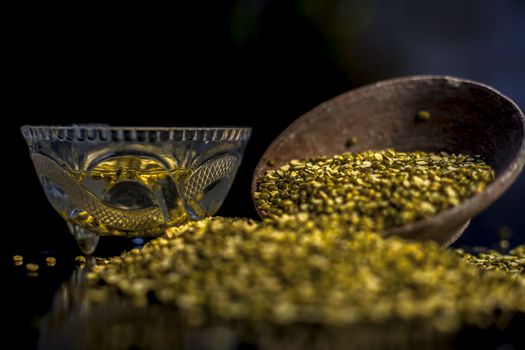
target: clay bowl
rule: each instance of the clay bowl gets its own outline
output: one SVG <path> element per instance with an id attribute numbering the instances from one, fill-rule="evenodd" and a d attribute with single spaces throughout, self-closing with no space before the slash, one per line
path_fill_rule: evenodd
<path id="1" fill-rule="evenodd" d="M 442 212 L 433 217 L 384 231 L 384 236 L 397 235 L 411 239 L 430 239 L 448 246 L 460 236 L 472 217 L 495 201 L 514 181 L 523 167 L 525 159 L 525 117 L 514 102 L 489 86 L 472 81 L 446 76 L 413 76 L 383 81 L 347 92 L 318 106 L 295 121 L 276 138 L 259 161 L 253 176 L 252 191 L 256 189 L 257 179 L 270 169 L 277 168 L 293 159 L 302 159 L 324 155 L 331 155 L 349 151 L 377 150 L 391 148 L 401 151 L 445 151 L 470 154 L 478 154 L 496 170 L 496 180 L 483 191 L 460 205 Z M 416 115 L 421 110 L 429 111 L 431 116 L 428 121 L 417 120 Z M 351 137 L 357 137 L 358 143 L 348 148 L 347 140 Z M 272 166 L 267 162 L 274 161 Z"/>

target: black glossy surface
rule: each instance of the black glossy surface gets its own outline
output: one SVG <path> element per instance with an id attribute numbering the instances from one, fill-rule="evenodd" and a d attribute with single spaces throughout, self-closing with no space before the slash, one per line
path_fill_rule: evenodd
<path id="1" fill-rule="evenodd" d="M 16 311 L 6 319 L 13 331 L 3 338 L 7 343 L 14 341 L 18 348 L 65 349 L 270 349 L 313 349 L 352 348 L 374 349 L 393 348 L 442 349 L 460 349 L 474 345 L 481 349 L 521 349 L 525 344 L 521 333 L 525 323 L 525 314 L 515 315 L 504 328 L 493 326 L 483 329 L 465 326 L 458 333 L 446 334 L 431 331 L 419 322 L 394 322 L 385 324 L 353 327 L 324 327 L 308 325 L 284 326 L 273 326 L 238 323 L 231 324 L 217 323 L 201 326 L 188 326 L 173 307 L 159 305 L 153 299 L 147 307 L 136 306 L 131 301 L 113 293 L 102 303 L 89 303 L 85 293 L 85 273 L 89 270 L 90 260 L 83 269 L 73 263 L 73 256 L 45 252 L 41 254 L 26 254 L 25 261 L 41 264 L 38 277 L 29 277 L 24 266 L 14 266 L 11 261 L 2 258 L 1 265 L 8 273 L 6 277 L 11 283 L 8 299 Z M 51 254 L 58 258 L 55 267 L 47 267 L 42 261 Z M 134 245 L 124 244 L 128 249 Z"/>
<path id="2" fill-rule="evenodd" d="M 256 217 L 250 196 L 251 175 L 259 158 L 272 140 L 296 118 L 321 102 L 358 86 L 387 78 L 417 74 L 449 74 L 490 84 L 525 107 L 525 47 L 522 43 L 525 30 L 525 2 L 518 0 L 495 1 L 483 0 L 424 2 L 411 0 L 400 3 L 383 0 L 367 1 L 320 1 L 235 0 L 223 2 L 189 2 L 170 9 L 148 9 L 127 4 L 118 7 L 74 8 L 22 5 L 7 13 L 6 42 L 3 47 L 4 69 L 8 79 L 2 124 L 3 194 L 4 203 L 10 204 L 2 212 L 4 220 L 0 250 L 4 316 L 9 321 L 4 339 L 14 338 L 21 348 L 35 346 L 38 336 L 34 320 L 48 312 L 54 292 L 73 271 L 72 259 L 79 252 L 63 221 L 49 206 L 38 183 L 23 140 L 18 129 L 22 124 L 62 124 L 103 122 L 118 125 L 242 125 L 254 127 L 254 132 L 233 188 L 219 214 L 224 215 Z M 525 177 L 523 173 L 514 185 L 492 206 L 476 217 L 457 245 L 476 244 L 490 246 L 496 243 L 498 229 L 504 225 L 512 228 L 511 246 L 525 242 L 525 221 L 523 217 L 523 199 L 525 195 Z M 41 257 L 48 251 L 58 259 L 55 268 L 42 270 L 39 278 L 30 278 L 11 262 L 12 254 Z M 116 254 L 127 245 L 109 240 L 100 254 Z M 498 348 L 505 340 L 486 341 L 474 332 L 486 348 Z"/>

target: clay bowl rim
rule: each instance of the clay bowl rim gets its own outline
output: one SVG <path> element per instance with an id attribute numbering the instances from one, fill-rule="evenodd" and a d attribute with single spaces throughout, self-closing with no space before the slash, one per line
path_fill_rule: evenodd
<path id="1" fill-rule="evenodd" d="M 397 235 L 408 237 L 412 231 L 420 231 L 426 228 L 433 227 L 464 217 L 462 225 L 464 229 L 472 217 L 487 207 L 506 191 L 518 176 L 525 163 L 525 116 L 516 103 L 496 89 L 483 83 L 467 79 L 446 75 L 413 75 L 384 80 L 362 86 L 348 91 L 338 95 L 318 105 L 300 116 L 278 135 L 267 148 L 260 159 L 253 173 L 251 188 L 252 200 L 259 216 L 264 218 L 255 204 L 255 199 L 253 195 L 256 189 L 259 178 L 270 168 L 275 169 L 284 164 L 276 164 L 272 167 L 268 166 L 267 159 L 271 159 L 272 150 L 289 131 L 294 129 L 301 123 L 301 119 L 306 118 L 335 101 L 351 95 L 365 94 L 374 89 L 416 81 L 441 82 L 445 81 L 451 86 L 456 87 L 465 84 L 484 90 L 489 93 L 500 97 L 513 110 L 520 121 L 523 135 L 519 149 L 510 163 L 502 173 L 496 175 L 496 179 L 481 192 L 465 200 L 460 205 L 442 211 L 431 217 L 405 225 L 391 228 L 382 232 L 383 236 Z M 463 230 L 462 229 L 450 237 L 449 242 L 452 242 L 460 236 Z M 329 156 L 334 154 L 325 154 Z"/>

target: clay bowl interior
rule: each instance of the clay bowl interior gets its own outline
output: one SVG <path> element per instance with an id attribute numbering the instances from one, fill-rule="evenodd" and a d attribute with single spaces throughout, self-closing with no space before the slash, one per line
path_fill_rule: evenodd
<path id="1" fill-rule="evenodd" d="M 324 155 L 332 155 L 348 151 L 356 152 L 392 148 L 399 151 L 445 151 L 470 154 L 478 154 L 495 169 L 496 179 L 484 191 L 465 201 L 460 205 L 442 212 L 433 217 L 410 224 L 385 231 L 384 235 L 397 235 L 412 239 L 431 239 L 448 246 L 459 237 L 472 217 L 488 206 L 508 188 L 522 169 L 525 158 L 525 127 L 524 116 L 515 103 L 492 88 L 476 82 L 447 76 L 413 76 L 380 82 L 352 90 L 322 104 L 300 117 L 279 135 L 264 153 L 255 170 L 252 183 L 252 194 L 256 187 L 258 178 L 268 170 L 277 168 L 293 159 L 303 159 Z M 417 113 L 422 110 L 430 112 L 430 119 L 426 121 L 418 120 Z M 359 142 L 348 148 L 347 140 L 355 136 Z"/>

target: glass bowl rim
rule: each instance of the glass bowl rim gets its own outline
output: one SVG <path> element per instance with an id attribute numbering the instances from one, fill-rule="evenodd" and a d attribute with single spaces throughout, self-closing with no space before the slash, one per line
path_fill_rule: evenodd
<path id="1" fill-rule="evenodd" d="M 112 126 L 105 124 L 74 124 L 72 125 L 24 125 L 20 129 L 24 138 L 28 141 L 38 141 L 42 140 L 55 141 L 75 141 L 79 142 L 88 141 L 138 142 L 179 141 L 246 141 L 250 138 L 252 129 L 249 127 L 229 126 L 225 127 L 174 127 L 152 126 Z"/>

